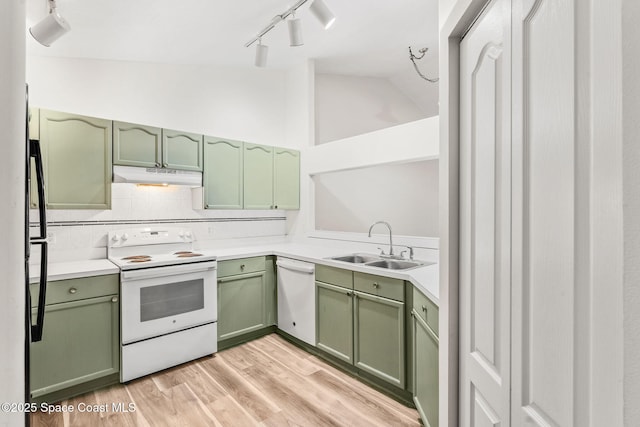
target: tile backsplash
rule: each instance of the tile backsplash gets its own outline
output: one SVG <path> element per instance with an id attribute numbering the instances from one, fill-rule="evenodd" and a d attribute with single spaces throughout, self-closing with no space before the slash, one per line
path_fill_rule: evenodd
<path id="1" fill-rule="evenodd" d="M 93 259 L 106 257 L 107 233 L 112 230 L 166 224 L 192 228 L 197 241 L 203 241 L 275 236 L 284 236 L 286 232 L 286 219 L 284 211 L 272 210 L 192 210 L 191 188 L 176 186 L 160 187 L 131 184 L 112 184 L 112 210 L 47 210 L 48 236 L 51 262 L 78 259 Z M 31 234 L 37 233 L 37 210 L 31 210 Z"/>

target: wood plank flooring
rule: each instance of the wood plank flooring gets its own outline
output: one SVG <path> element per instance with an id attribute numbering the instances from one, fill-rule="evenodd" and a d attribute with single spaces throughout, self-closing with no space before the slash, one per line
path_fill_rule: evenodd
<path id="1" fill-rule="evenodd" d="M 31 426 L 151 426 L 368 426 L 420 426 L 418 413 L 339 371 L 318 358 L 307 353 L 275 334 L 271 334 L 246 344 L 222 351 L 211 357 L 207 357 L 139 379 L 80 396 L 60 403 L 73 406 L 76 411 L 48 414 L 39 412 L 31 415 Z M 112 404 L 121 404 L 135 410 L 128 412 L 119 410 Z M 96 412 L 88 412 L 85 408 L 95 408 Z"/>

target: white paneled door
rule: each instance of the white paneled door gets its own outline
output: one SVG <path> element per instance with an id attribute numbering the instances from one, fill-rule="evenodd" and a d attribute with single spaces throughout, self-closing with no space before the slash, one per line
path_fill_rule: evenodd
<path id="1" fill-rule="evenodd" d="M 490 0 L 460 44 L 460 115 L 459 392 L 459 418 L 461 426 L 523 426 L 592 427 L 621 425 L 622 404 L 621 255 L 620 142 L 616 77 L 620 74 L 618 22 L 612 8 L 620 9 L 619 1 L 579 0 Z"/>
<path id="2" fill-rule="evenodd" d="M 511 244 L 511 120 L 510 0 L 492 0 L 460 44 L 460 89 L 461 93 L 460 132 L 460 237 L 460 424 L 464 426 L 510 426 L 510 314 L 511 282 L 510 250 Z"/>

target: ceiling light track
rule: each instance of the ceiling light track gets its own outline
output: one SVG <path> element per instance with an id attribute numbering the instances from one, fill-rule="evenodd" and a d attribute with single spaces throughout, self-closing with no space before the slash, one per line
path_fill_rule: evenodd
<path id="1" fill-rule="evenodd" d="M 288 21 L 290 46 L 294 47 L 303 45 L 302 30 L 300 19 L 295 18 L 295 12 L 307 2 L 311 1 L 310 11 L 318 19 L 326 30 L 335 22 L 335 17 L 323 0 L 300 0 L 282 13 L 277 15 L 253 38 L 243 46 L 249 47 L 258 42 L 256 46 L 256 58 L 255 65 L 263 68 L 266 64 L 267 46 L 262 44 L 262 38 L 278 24 L 286 19 L 290 16 L 293 18 Z"/>

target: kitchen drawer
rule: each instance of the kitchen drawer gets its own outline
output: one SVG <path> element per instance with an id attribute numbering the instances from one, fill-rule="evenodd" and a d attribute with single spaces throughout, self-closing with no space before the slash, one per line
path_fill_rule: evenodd
<path id="1" fill-rule="evenodd" d="M 438 317 L 438 307 L 415 287 L 413 289 L 413 308 L 434 332 L 437 336 L 439 324 Z"/>
<path id="2" fill-rule="evenodd" d="M 402 280 L 358 272 L 354 272 L 354 289 L 363 292 L 399 301 L 404 301 L 404 281 Z"/>
<path id="3" fill-rule="evenodd" d="M 318 281 L 344 287 L 349 289 L 353 289 L 353 272 L 349 270 L 340 269 L 323 265 L 316 265 L 315 277 L 317 281 Z"/>
<path id="4" fill-rule="evenodd" d="M 47 282 L 46 305 L 68 302 L 90 298 L 116 294 L 119 294 L 119 275 L 114 274 L 110 275 L 105 275 Z M 39 294 L 39 285 L 35 283 L 30 285 L 32 307 L 37 307 Z"/>
<path id="5" fill-rule="evenodd" d="M 265 256 L 258 257 L 246 258 L 223 261 L 218 262 L 218 271 L 217 278 L 260 271 L 265 271 Z"/>

